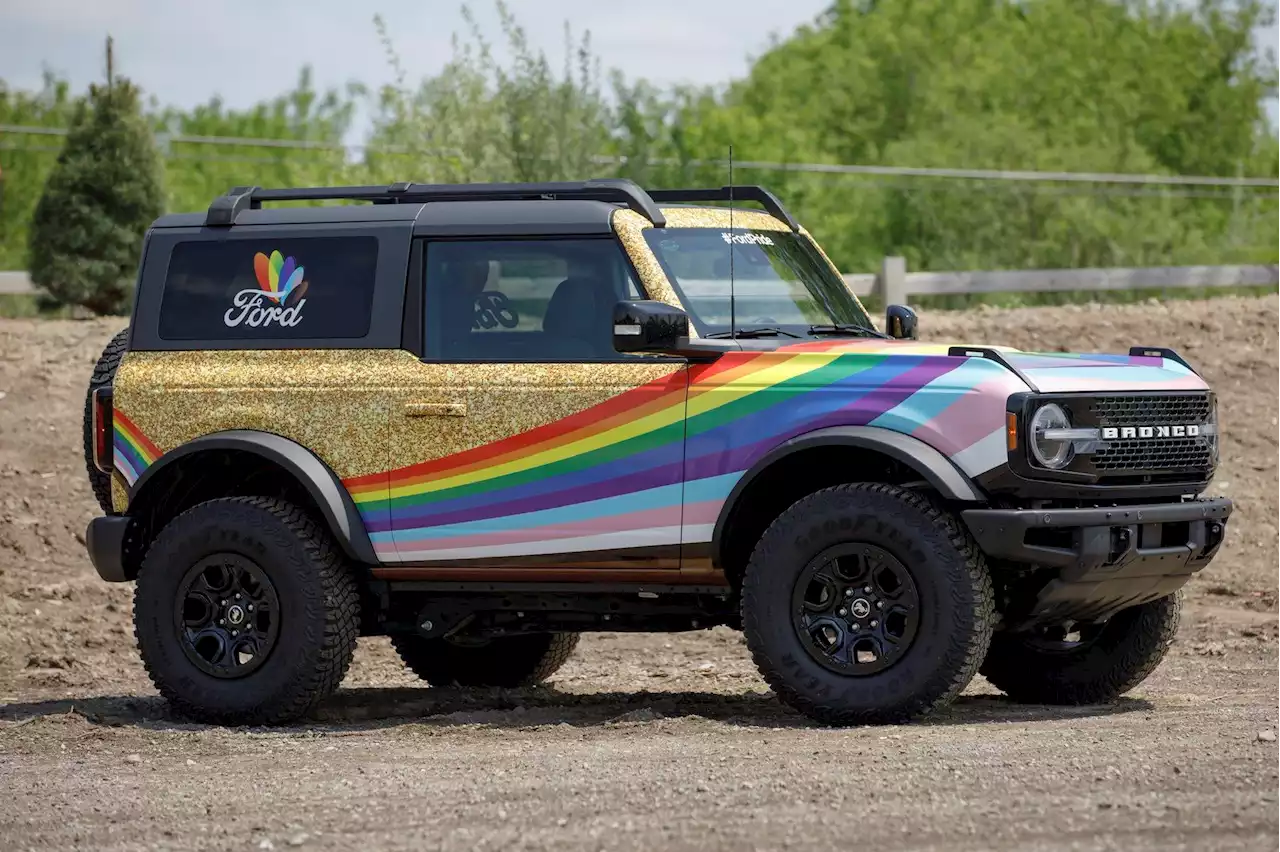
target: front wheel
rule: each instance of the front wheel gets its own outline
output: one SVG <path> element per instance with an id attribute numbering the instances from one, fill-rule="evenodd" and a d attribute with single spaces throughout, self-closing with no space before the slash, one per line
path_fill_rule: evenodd
<path id="1" fill-rule="evenodd" d="M 1154 671 L 1167 652 L 1178 630 L 1182 600 L 1182 592 L 1123 610 L 1099 625 L 1083 625 L 995 635 L 980 672 L 996 687 L 1018 702 L 1065 705 L 1092 704 L 1110 702 L 1136 686 Z"/>
<path id="2" fill-rule="evenodd" d="M 137 579 L 134 608 L 135 631 L 142 659 L 154 685 L 180 715 L 218 724 L 270 724 L 294 720 L 337 688 L 351 661 L 360 625 L 357 585 L 335 543 L 302 510 L 283 501 L 258 497 L 216 499 L 196 505 L 168 523 L 150 547 Z"/>
<path id="3" fill-rule="evenodd" d="M 853 484 L 824 489 L 799 500 L 774 521 L 755 548 L 745 574 L 742 591 L 743 624 L 748 646 L 763 676 L 781 700 L 822 723 L 837 724 L 897 722 L 919 716 L 950 701 L 970 682 L 987 650 L 994 617 L 992 586 L 985 560 L 965 530 L 931 501 L 906 489 L 880 484 Z"/>

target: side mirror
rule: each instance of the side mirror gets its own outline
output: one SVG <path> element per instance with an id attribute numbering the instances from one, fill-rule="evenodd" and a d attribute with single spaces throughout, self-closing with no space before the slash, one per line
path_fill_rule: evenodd
<path id="1" fill-rule="evenodd" d="M 681 339 L 689 336 L 689 317 L 684 311 L 661 302 L 649 300 L 616 302 L 613 312 L 613 348 L 621 353 L 666 352 L 679 350 Z"/>
<path id="2" fill-rule="evenodd" d="M 909 339 L 913 340 L 917 338 L 917 316 L 912 309 L 904 305 L 889 305 L 886 310 L 886 323 L 885 330 L 893 339 Z"/>

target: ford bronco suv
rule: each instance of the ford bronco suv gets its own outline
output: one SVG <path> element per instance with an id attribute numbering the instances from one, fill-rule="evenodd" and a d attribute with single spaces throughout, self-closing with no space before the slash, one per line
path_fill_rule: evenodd
<path id="1" fill-rule="evenodd" d="M 1161 660 L 1179 623 L 1180 587 L 1220 549 L 1231 502 L 1200 498 L 1216 469 L 1219 443 L 1215 398 L 1197 372 L 1170 349 L 1140 346 L 1120 355 L 1032 354 L 1001 347 L 917 343 L 913 312 L 891 305 L 881 332 L 822 251 L 772 194 L 758 187 L 647 191 L 626 180 L 567 183 L 230 190 L 204 213 L 163 216 L 145 237 L 131 325 L 106 347 L 85 400 L 89 478 L 105 512 L 88 526 L 87 550 L 105 581 L 135 581 L 136 640 L 152 681 L 178 714 L 221 723 L 274 723 L 298 718 L 342 681 L 359 635 L 387 635 L 410 670 L 433 685 L 517 686 L 543 680 L 565 662 L 582 631 L 740 629 L 764 678 L 783 702 L 827 724 L 907 720 L 948 703 L 979 671 L 1016 701 L 1102 703 L 1137 685 Z M 360 202 L 304 207 L 292 201 Z"/>

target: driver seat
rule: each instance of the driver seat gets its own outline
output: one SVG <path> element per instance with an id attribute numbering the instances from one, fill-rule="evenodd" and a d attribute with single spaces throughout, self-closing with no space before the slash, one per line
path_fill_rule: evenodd
<path id="1" fill-rule="evenodd" d="M 608 301 L 607 290 L 595 279 L 580 277 L 570 277 L 559 283 L 547 305 L 542 326 L 548 344 L 547 349 L 555 357 L 567 360 L 584 360 L 607 358 L 612 354 L 611 322 L 612 302 Z"/>

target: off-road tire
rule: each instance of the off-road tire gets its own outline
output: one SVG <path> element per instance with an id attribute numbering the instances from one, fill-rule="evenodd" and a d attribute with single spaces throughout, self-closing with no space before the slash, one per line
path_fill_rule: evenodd
<path id="1" fill-rule="evenodd" d="M 1079 647 L 1064 651 L 1040 649 L 1017 633 L 996 633 L 980 672 L 996 687 L 1018 702 L 1063 705 L 1097 704 L 1112 701 L 1138 685 L 1155 670 L 1171 646 L 1179 625 L 1183 594 L 1179 591 L 1173 595 L 1123 610 L 1104 623 L 1098 635 Z"/>
<path id="2" fill-rule="evenodd" d="M 482 645 L 455 644 L 446 639 L 407 635 L 392 636 L 392 645 L 408 668 L 416 675 L 433 686 L 491 686 L 511 688 L 530 685 L 543 681 L 562 667 L 578 644 L 579 635 L 575 633 L 541 633 L 526 635 L 498 637 Z"/>
<path id="3" fill-rule="evenodd" d="M 781 701 L 821 723 L 837 725 L 898 722 L 921 716 L 949 702 L 971 681 L 987 651 L 995 618 L 992 586 L 985 559 L 965 529 L 950 515 L 924 496 L 892 485 L 864 483 L 835 486 L 809 495 L 788 508 L 767 529 L 754 550 L 744 576 L 741 604 L 745 636 L 757 668 Z M 828 548 L 847 542 L 859 542 L 880 547 L 898 559 L 910 572 L 920 598 L 920 623 L 912 644 L 895 664 L 877 673 L 857 676 L 836 673 L 818 663 L 801 641 L 794 626 L 791 609 L 793 587 L 807 564 Z"/>
<path id="4" fill-rule="evenodd" d="M 275 724 L 295 720 L 337 689 L 350 664 L 361 624 L 357 583 L 332 538 L 299 508 L 282 500 L 260 497 L 216 499 L 194 506 L 165 525 L 150 548 L 138 575 L 134 599 L 135 634 L 144 665 L 155 686 L 177 714 L 205 722 L 242 725 Z M 174 607 L 181 576 L 206 555 L 231 552 L 251 559 L 273 583 L 280 607 L 280 629 L 274 645 L 259 668 L 238 679 L 218 679 L 200 670 L 185 655 L 178 636 Z"/>
<path id="5" fill-rule="evenodd" d="M 94 438 L 92 424 L 92 394 L 97 388 L 112 384 L 118 366 L 127 349 L 128 329 L 124 329 L 116 334 L 107 345 L 96 363 L 86 392 L 83 423 L 83 443 L 85 463 L 92 491 L 105 514 L 114 514 L 111 492 L 111 475 L 98 470 L 93 461 Z"/>

